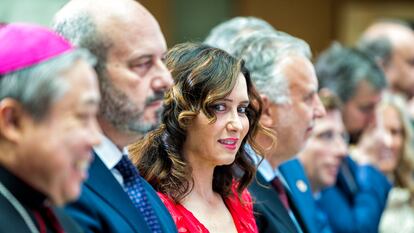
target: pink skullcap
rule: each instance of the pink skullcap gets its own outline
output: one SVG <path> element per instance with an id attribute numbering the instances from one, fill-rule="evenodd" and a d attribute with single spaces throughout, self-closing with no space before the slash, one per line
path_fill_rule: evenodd
<path id="1" fill-rule="evenodd" d="M 17 23 L 13 23 L 9 24 L 0 24 L 0 75 L 26 68 L 33 65 L 38 64 L 61 54 L 74 49 L 74 48 L 70 43 L 54 32 L 46 27 L 29 24 Z"/>

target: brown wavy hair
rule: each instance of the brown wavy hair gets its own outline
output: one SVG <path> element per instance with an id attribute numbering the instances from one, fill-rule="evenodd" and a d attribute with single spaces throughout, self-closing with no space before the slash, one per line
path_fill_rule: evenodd
<path id="1" fill-rule="evenodd" d="M 246 114 L 249 121 L 249 130 L 240 147 L 232 164 L 219 166 L 215 168 L 213 175 L 213 190 L 224 197 L 230 196 L 233 181 L 238 182 L 237 191 L 239 196 L 252 180 L 256 171 L 256 167 L 251 159 L 244 151 L 244 145 L 248 142 L 256 151 L 261 152 L 260 148 L 253 140 L 259 130 L 267 131 L 259 123 L 262 107 L 262 102 L 252 83 L 248 70 L 244 67 L 244 63 L 241 59 L 237 59 L 222 50 L 198 43 L 185 43 L 174 46 L 168 53 L 166 60 L 167 67 L 171 71 L 174 81 L 174 85 L 166 94 L 164 98 L 164 106 L 160 127 L 149 133 L 146 137 L 130 146 L 129 151 L 133 161 L 137 166 L 142 176 L 158 191 L 167 195 L 178 203 L 191 192 L 193 187 L 192 170 L 182 153 L 183 145 L 186 139 L 186 128 L 201 111 L 209 118 L 211 123 L 216 122 L 216 116 L 210 107 L 217 101 L 224 98 L 230 94 L 237 80 L 239 74 L 242 73 L 246 79 L 248 93 L 250 104 L 247 109 Z"/>

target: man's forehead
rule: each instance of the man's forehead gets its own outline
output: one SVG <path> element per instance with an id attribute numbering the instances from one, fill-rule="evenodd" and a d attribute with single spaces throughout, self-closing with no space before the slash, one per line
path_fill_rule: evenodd
<path id="1" fill-rule="evenodd" d="M 127 53 L 134 57 L 134 58 L 147 55 L 158 55 L 166 53 L 167 47 L 165 39 L 163 35 L 158 26 L 159 25 L 154 25 L 151 27 L 148 25 L 143 28 L 135 27 L 137 26 L 132 27 L 126 32 L 122 32 L 112 33 L 110 40 L 113 45 L 110 47 L 109 52 L 116 53 Z"/>
<path id="2" fill-rule="evenodd" d="M 289 84 L 290 90 L 309 91 L 317 91 L 318 85 L 318 81 L 313 66 L 307 58 L 301 57 L 297 57 L 295 58 L 291 58 L 290 61 L 286 62 L 284 68 L 284 74 Z"/>
<path id="3" fill-rule="evenodd" d="M 414 38 L 413 36 L 413 40 L 409 42 L 401 43 L 396 46 L 394 52 L 395 50 L 394 54 L 398 56 L 401 56 L 406 59 L 414 59 Z"/>
<path id="4" fill-rule="evenodd" d="M 363 100 L 377 99 L 378 98 L 381 96 L 382 90 L 379 90 L 374 87 L 374 85 L 365 80 L 361 80 L 357 85 L 356 89 L 352 98 L 364 101 Z"/>

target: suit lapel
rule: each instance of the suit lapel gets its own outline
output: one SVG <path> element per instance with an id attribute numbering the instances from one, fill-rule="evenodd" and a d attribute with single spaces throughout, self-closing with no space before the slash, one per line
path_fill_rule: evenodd
<path id="1" fill-rule="evenodd" d="M 316 210 L 315 203 L 310 189 L 310 185 L 305 173 L 304 169 L 300 163 L 297 159 L 293 159 L 286 162 L 279 166 L 279 170 L 281 173 L 290 189 L 287 193 L 292 211 L 293 211 L 298 222 L 301 226 L 304 232 L 317 232 L 314 221 L 313 216 Z"/>
<path id="2" fill-rule="evenodd" d="M 299 212 L 299 208 L 293 200 L 292 193 L 288 190 L 286 190 L 287 196 L 288 196 L 289 204 L 291 208 L 291 210 L 295 216 L 295 217 L 303 232 L 305 233 L 309 232 L 309 230 L 304 222 L 304 220 L 300 211 Z"/>
<path id="3" fill-rule="evenodd" d="M 250 190 L 255 198 L 257 203 L 263 202 L 263 206 L 274 218 L 278 219 L 280 223 L 284 225 L 286 228 L 291 230 L 291 232 L 297 232 L 293 222 L 289 216 L 287 211 L 278 197 L 278 193 L 274 189 L 264 178 L 258 171 L 256 174 L 257 178 L 252 182 Z M 262 186 L 269 186 L 265 187 Z"/>
<path id="4" fill-rule="evenodd" d="M 95 153 L 95 158 L 89 170 L 89 178 L 84 184 L 91 189 L 98 196 L 105 202 L 115 210 L 119 215 L 123 216 L 130 225 L 130 226 L 138 232 L 151 232 L 146 223 L 143 216 L 141 214 L 135 207 L 121 186 L 99 157 Z"/>
<path id="5" fill-rule="evenodd" d="M 0 224 L 0 232 L 30 232 L 30 229 L 27 224 L 19 213 L 7 199 L 2 195 L 0 195 L 0 217 L 1 215 Z M 30 220 L 34 223 L 35 225 L 34 220 Z"/>
<path id="6" fill-rule="evenodd" d="M 83 232 L 81 228 L 74 222 L 74 220 L 69 217 L 62 209 L 57 207 L 52 207 L 53 211 L 56 217 L 63 228 L 65 232 L 75 233 L 79 233 Z"/>

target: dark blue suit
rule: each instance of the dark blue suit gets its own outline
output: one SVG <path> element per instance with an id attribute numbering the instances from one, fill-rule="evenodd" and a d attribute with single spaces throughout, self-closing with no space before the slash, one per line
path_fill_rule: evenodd
<path id="1" fill-rule="evenodd" d="M 254 204 L 254 212 L 257 225 L 260 233 L 297 233 L 297 231 L 294 224 L 279 198 L 277 192 L 265 179 L 258 171 L 256 174 L 256 178 L 249 187 L 249 190 L 253 198 Z"/>
<path id="2" fill-rule="evenodd" d="M 339 233 L 377 233 L 380 219 L 386 203 L 388 193 L 391 187 L 391 185 L 385 176 L 375 168 L 369 165 L 361 166 L 357 165 L 349 156 L 345 159 L 339 175 L 337 185 L 322 192 L 322 196 L 318 203 L 327 215 L 333 231 Z"/>
<path id="3" fill-rule="evenodd" d="M 89 170 L 89 179 L 85 182 L 80 199 L 76 202 L 71 204 L 66 207 L 67 212 L 77 221 L 86 232 L 90 232 L 143 233 L 151 232 L 140 212 L 136 209 L 128 196 L 122 187 L 99 157 L 95 153 L 95 159 Z M 144 180 L 143 181 L 147 194 L 148 199 L 161 223 L 163 232 L 177 232 L 176 227 L 168 211 L 165 207 L 152 187 Z"/>
<path id="4" fill-rule="evenodd" d="M 282 163 L 279 167 L 280 172 L 283 176 L 286 182 L 290 189 L 290 200 L 294 203 L 293 207 L 295 208 L 295 216 L 298 216 L 298 221 L 301 221 L 301 225 L 303 225 L 309 233 L 313 233 L 330 232 L 325 228 L 329 228 L 327 220 L 323 213 L 319 213 L 314 200 L 310 184 L 303 167 L 299 160 L 295 158 Z"/>

